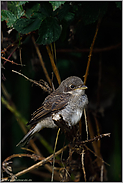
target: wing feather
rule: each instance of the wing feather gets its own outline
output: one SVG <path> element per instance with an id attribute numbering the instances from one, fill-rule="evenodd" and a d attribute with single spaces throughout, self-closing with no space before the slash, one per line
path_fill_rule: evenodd
<path id="1" fill-rule="evenodd" d="M 70 94 L 61 94 L 59 95 L 53 95 L 55 96 L 50 95 L 45 99 L 41 106 L 42 107 L 40 107 L 32 114 L 32 118 L 31 119 L 28 123 L 27 125 L 32 125 L 37 123 L 43 119 L 43 118 L 48 116 L 52 114 L 52 113 L 56 113 L 61 109 L 65 107 L 68 103 Z"/>

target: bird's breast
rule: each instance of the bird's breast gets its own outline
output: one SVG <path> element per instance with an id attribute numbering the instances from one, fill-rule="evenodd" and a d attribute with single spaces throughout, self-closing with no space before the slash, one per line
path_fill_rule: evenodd
<path id="1" fill-rule="evenodd" d="M 82 110 L 80 109 L 76 109 L 74 113 L 73 113 L 71 117 L 71 121 L 72 125 L 74 125 L 78 123 L 78 122 L 81 118 L 82 114 Z"/>

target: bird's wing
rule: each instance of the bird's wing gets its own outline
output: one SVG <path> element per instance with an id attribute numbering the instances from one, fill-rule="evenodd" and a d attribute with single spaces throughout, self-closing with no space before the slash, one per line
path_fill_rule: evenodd
<path id="1" fill-rule="evenodd" d="M 59 95 L 55 95 L 53 96 L 49 95 L 42 104 L 40 108 L 39 108 L 32 114 L 32 118 L 31 119 L 28 123 L 27 125 L 31 125 L 35 124 L 45 117 L 46 117 L 52 114 L 53 113 L 57 113 L 59 110 L 64 108 L 68 103 L 70 94 L 61 94 Z"/>

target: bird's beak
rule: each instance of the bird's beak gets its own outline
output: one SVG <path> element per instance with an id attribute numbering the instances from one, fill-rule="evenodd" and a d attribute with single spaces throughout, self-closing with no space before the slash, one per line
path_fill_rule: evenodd
<path id="1" fill-rule="evenodd" d="M 79 88 L 81 89 L 88 89 L 88 87 L 84 85 L 81 87 Z"/>
<path id="2" fill-rule="evenodd" d="M 74 90 L 79 90 L 77 89 L 81 90 L 88 89 L 88 87 L 84 85 L 83 85 L 79 87 Z"/>

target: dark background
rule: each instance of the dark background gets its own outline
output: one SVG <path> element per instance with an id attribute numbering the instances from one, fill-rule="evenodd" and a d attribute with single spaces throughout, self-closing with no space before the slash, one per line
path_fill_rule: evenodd
<path id="1" fill-rule="evenodd" d="M 122 123 L 122 113 L 121 109 L 122 93 L 122 58 L 121 49 L 122 31 L 121 27 L 122 23 L 121 10 L 116 6 L 115 2 L 108 2 L 108 7 L 106 12 L 101 21 L 93 51 L 86 85 L 88 86 L 88 90 L 85 90 L 89 100 L 88 110 L 95 112 L 96 110 L 100 117 L 99 119 L 100 133 L 111 133 L 110 138 L 106 137 L 101 139 L 101 152 L 103 159 L 111 166 L 106 166 L 108 181 L 121 181 L 121 155 Z M 10 96 L 11 100 L 15 105 L 17 109 L 26 120 L 29 121 L 31 117 L 31 113 L 35 111 L 40 106 L 47 94 L 38 87 L 34 85 L 21 76 L 11 72 L 12 69 L 19 71 L 28 77 L 37 81 L 41 79 L 46 80 L 44 73 L 41 66 L 34 46 L 30 36 L 21 46 L 22 56 L 22 63 L 26 65 L 25 67 L 17 66 L 8 62 L 4 66 L 4 70 L 2 67 L 1 75 L 1 82 L 5 87 Z M 80 21 L 79 25 L 76 23 L 80 17 L 78 17 L 72 21 L 66 30 L 66 35 L 64 39 L 63 38 L 64 33 L 56 42 L 56 47 L 57 59 L 56 63 L 62 80 L 69 76 L 75 75 L 83 79 L 86 69 L 90 47 L 94 36 L 97 24 L 97 21 L 87 25 Z M 10 155 L 23 152 L 24 151 L 15 145 L 20 141 L 24 134 L 23 133 L 13 114 L 2 104 L 1 118 L 2 124 L 1 128 L 2 136 L 2 143 L 1 145 L 2 155 L 1 159 L 2 161 Z M 4 38 L 8 38 L 2 44 L 2 49 L 3 49 L 16 40 L 17 31 L 13 30 L 10 35 L 7 32 L 7 27 L 5 21 L 2 24 L 2 33 Z M 51 145 L 53 148 L 57 130 L 43 129 L 40 133 Z M 39 47 L 46 67 L 51 78 L 52 68 L 46 49 L 45 45 L 40 45 Z M 30 161 L 26 165 L 25 161 L 15 157 L 14 162 L 14 167 L 19 167 L 23 161 L 25 167 L 30 165 Z M 10 59 L 20 64 L 19 53 L 20 51 L 16 50 Z M 35 140 L 37 145 L 45 157 L 49 155 L 46 149 Z M 33 178 L 31 180 L 39 181 L 41 178 L 37 176 L 28 174 L 23 177 Z M 58 149 L 63 147 L 63 133 L 59 140 Z M 57 81 L 54 75 L 54 83 L 55 87 L 59 87 Z M 11 48 L 6 54 L 6 58 L 11 54 L 12 50 Z M 92 9 L 96 5 L 93 3 Z M 47 180 L 42 178 L 43 182 Z M 1 96 L 4 96 L 3 91 Z M 69 31 L 71 27 L 72 32 Z M 77 48 L 80 51 L 76 51 Z"/>

